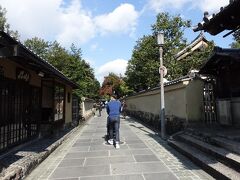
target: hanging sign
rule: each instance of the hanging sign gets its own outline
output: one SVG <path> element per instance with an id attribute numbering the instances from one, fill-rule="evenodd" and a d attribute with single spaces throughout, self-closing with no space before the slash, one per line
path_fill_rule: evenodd
<path id="1" fill-rule="evenodd" d="M 30 73 L 23 69 L 19 68 L 17 68 L 16 71 L 16 78 L 17 80 L 21 80 L 27 82 L 31 81 L 30 80 Z"/>

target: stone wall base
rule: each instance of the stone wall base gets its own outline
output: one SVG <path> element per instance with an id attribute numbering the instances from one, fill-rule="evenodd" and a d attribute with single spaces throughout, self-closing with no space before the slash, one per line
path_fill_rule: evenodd
<path id="1" fill-rule="evenodd" d="M 153 114 L 153 113 L 138 111 L 131 111 L 127 110 L 127 115 L 128 115 L 137 119 L 145 123 L 151 127 L 155 129 L 160 131 L 161 129 L 161 125 L 159 115 Z M 174 116 L 165 116 L 166 128 L 166 133 L 169 135 L 171 135 L 179 131 L 183 130 L 185 122 L 186 121 L 182 119 Z"/>

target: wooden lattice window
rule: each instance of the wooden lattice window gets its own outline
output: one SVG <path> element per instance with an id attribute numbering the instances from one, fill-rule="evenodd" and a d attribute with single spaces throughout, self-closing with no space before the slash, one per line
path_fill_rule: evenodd
<path id="1" fill-rule="evenodd" d="M 64 93 L 65 95 L 64 87 L 60 86 L 61 85 L 56 85 L 55 88 L 54 95 L 55 93 L 54 98 L 55 110 L 54 121 L 63 120 L 64 116 L 64 112 L 65 112 L 64 108 L 65 102 Z"/>

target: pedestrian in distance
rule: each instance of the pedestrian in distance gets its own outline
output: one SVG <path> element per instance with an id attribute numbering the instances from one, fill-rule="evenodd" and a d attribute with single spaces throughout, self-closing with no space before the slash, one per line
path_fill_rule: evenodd
<path id="1" fill-rule="evenodd" d="M 121 112 L 124 120 L 126 117 L 126 111 L 127 105 L 125 100 L 122 101 Z"/>
<path id="2" fill-rule="evenodd" d="M 102 106 L 101 100 L 97 105 L 97 106 L 99 113 L 99 118 L 101 116 Z"/>
<path id="3" fill-rule="evenodd" d="M 92 111 L 94 116 L 95 116 L 95 112 L 97 109 L 97 104 L 95 103 L 94 102 Z"/>
<path id="4" fill-rule="evenodd" d="M 108 122 L 109 134 L 109 138 L 108 143 L 112 145 L 114 145 L 115 143 L 115 147 L 116 149 L 120 148 L 120 139 L 119 134 L 120 120 L 121 106 L 121 102 L 118 100 L 116 95 L 112 95 L 111 98 L 111 99 L 107 105 Z M 115 132 L 115 136 L 114 137 L 113 131 Z"/>

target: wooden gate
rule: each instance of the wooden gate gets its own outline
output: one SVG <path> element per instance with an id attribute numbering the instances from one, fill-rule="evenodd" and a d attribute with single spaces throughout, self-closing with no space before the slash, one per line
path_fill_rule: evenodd
<path id="1" fill-rule="evenodd" d="M 203 94 L 204 110 L 204 122 L 207 124 L 213 124 L 217 123 L 216 112 L 216 105 L 214 89 L 216 82 L 214 78 L 207 78 L 204 84 Z"/>
<path id="2" fill-rule="evenodd" d="M 0 78 L 0 151 L 2 151 L 28 140 L 34 137 L 38 134 L 38 129 L 39 125 L 38 124 L 41 117 L 40 100 L 40 88 L 34 87 L 28 84 L 5 78 L 2 75 Z"/>

